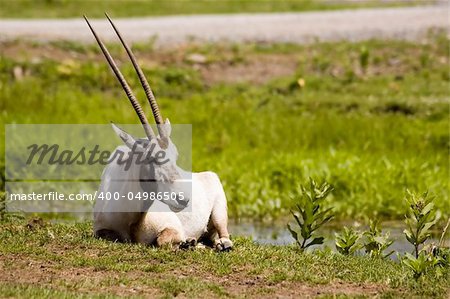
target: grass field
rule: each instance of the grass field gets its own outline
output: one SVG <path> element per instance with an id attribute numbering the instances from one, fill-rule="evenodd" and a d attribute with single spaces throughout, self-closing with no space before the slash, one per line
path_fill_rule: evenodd
<path id="1" fill-rule="evenodd" d="M 231 218 L 286 223 L 300 184 L 306 184 L 311 177 L 319 181 L 326 180 L 336 188 L 325 203 L 337 215 L 333 225 L 377 218 L 384 220 L 403 220 L 406 209 L 405 190 L 421 191 L 430 190 L 444 222 L 450 217 L 449 143 L 449 39 L 445 32 L 430 32 L 427 38 L 417 42 L 378 40 L 355 43 L 317 43 L 303 46 L 286 44 L 192 44 L 170 49 L 155 49 L 151 42 L 134 45 L 135 51 L 159 101 L 163 114 L 174 123 L 191 123 L 193 127 L 193 167 L 195 171 L 210 170 L 217 172 L 224 183 Z M 262 246 L 232 233 L 235 250 L 220 254 L 210 249 L 185 250 L 158 249 L 140 245 L 110 243 L 92 238 L 92 222 L 66 223 L 31 221 L 21 215 L 4 214 L 0 201 L 0 297 L 40 298 L 45 297 L 77 298 L 150 297 L 290 297 L 319 296 L 327 298 L 376 296 L 385 298 L 412 297 L 449 297 L 450 269 L 444 268 L 440 274 L 428 273 L 416 281 L 403 263 L 364 256 L 343 256 L 327 249 L 301 253 L 295 246 Z M 34 43 L 18 40 L 0 43 L 0 87 L 1 95 L 0 166 L 4 190 L 4 124 L 19 123 L 139 123 L 123 93 L 96 46 L 68 42 Z M 200 8 L 188 0 L 155 6 L 157 1 L 141 2 L 137 6 L 130 2 L 99 2 L 49 1 L 33 2 L 15 1 L 2 6 L 0 17 L 70 17 L 80 14 L 89 5 L 91 16 L 100 16 L 106 9 L 116 16 L 156 15 L 201 12 L 205 13 L 247 11 L 334 9 L 336 5 L 315 1 L 233 1 L 209 2 Z M 125 54 L 117 43 L 108 46 L 144 105 L 144 95 Z"/>
<path id="2" fill-rule="evenodd" d="M 117 0 L 113 1 L 101 0 L 88 1 L 84 0 L 40 0 L 36 1 L 28 0 L 4 0 L 0 14 L 0 18 L 60 18 L 79 17 L 87 13 L 90 17 L 103 17 L 105 11 L 116 17 L 154 16 L 165 15 L 192 14 L 210 14 L 260 12 L 287 12 L 321 10 L 331 10 L 349 8 L 380 7 L 390 7 L 423 4 L 433 4 L 434 0 L 413 0 L 409 2 L 393 0 L 387 1 L 375 0 L 353 1 L 296 0 L 225 0 L 215 1 L 203 0 L 199 1 L 189 0 L 171 0 L 167 1 L 153 0 L 146 1 L 138 0 Z"/>
<path id="3" fill-rule="evenodd" d="M 429 190 L 436 198 L 436 205 L 448 219 L 450 209 L 449 190 L 449 107 L 448 40 L 443 33 L 433 33 L 420 44 L 398 41 L 371 41 L 359 43 L 325 43 L 306 46 L 253 44 L 241 45 L 193 45 L 170 50 L 153 50 L 151 44 L 135 45 L 136 52 L 159 100 L 164 115 L 174 123 L 193 123 L 193 166 L 195 171 L 214 170 L 223 179 L 232 218 L 245 217 L 269 221 L 289 214 L 295 192 L 300 183 L 306 183 L 309 177 L 330 182 L 336 188 L 328 203 L 333 207 L 338 220 L 375 218 L 402 219 L 405 208 L 404 196 L 406 189 L 421 191 Z M 51 44 L 28 43 L 16 41 L 1 44 L 0 81 L 2 92 L 1 113 L 2 123 L 108 123 L 112 120 L 118 123 L 137 123 L 137 119 L 122 91 L 95 46 L 60 42 Z M 145 98 L 132 69 L 119 45 L 111 45 L 112 53 L 123 62 L 122 67 L 141 100 Z M 194 63 L 190 57 L 193 53 L 203 55 L 205 61 Z"/>
<path id="4" fill-rule="evenodd" d="M 235 251 L 220 254 L 208 248 L 186 251 L 150 248 L 145 246 L 126 244 L 117 244 L 91 238 L 91 223 L 71 224 L 51 224 L 27 225 L 27 221 L 19 219 L 6 219 L 0 224 L 0 269 L 2 273 L 0 293 L 3 297 L 16 297 L 37 298 L 48 297 L 71 298 L 89 297 L 100 298 L 114 298 L 120 296 L 145 297 L 251 297 L 255 298 L 281 296 L 321 296 L 327 298 L 378 296 L 385 298 L 435 297 L 444 297 L 449 294 L 450 274 L 447 268 L 440 276 L 430 275 L 424 276 L 418 282 L 414 281 L 409 270 L 397 263 L 376 258 L 344 256 L 328 251 L 317 251 L 309 253 L 301 253 L 294 246 L 261 246 L 242 238 L 235 239 Z"/>

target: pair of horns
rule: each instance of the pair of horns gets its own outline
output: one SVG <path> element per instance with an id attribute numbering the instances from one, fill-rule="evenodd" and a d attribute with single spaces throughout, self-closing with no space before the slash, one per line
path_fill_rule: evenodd
<path id="1" fill-rule="evenodd" d="M 125 92 L 139 118 L 141 123 L 148 138 L 151 139 L 156 137 L 141 107 L 129 85 L 124 77 L 107 49 L 91 25 L 86 16 L 83 16 L 87 23 L 107 61 L 114 73 Z M 147 80 L 146 79 L 142 70 L 138 64 L 134 55 L 129 47 L 122 37 L 119 31 L 106 12 L 106 16 L 120 40 L 128 55 L 143 87 L 147 98 L 152 110 L 153 115 L 158 129 L 159 134 L 162 139 L 168 139 L 163 128 L 162 129 L 163 120 L 156 100 Z"/>

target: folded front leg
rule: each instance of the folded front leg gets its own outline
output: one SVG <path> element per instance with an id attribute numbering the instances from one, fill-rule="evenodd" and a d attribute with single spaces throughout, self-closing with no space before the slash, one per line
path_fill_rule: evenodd
<path id="1" fill-rule="evenodd" d="M 159 233 L 156 242 L 157 247 L 169 246 L 170 247 L 175 246 L 179 246 L 181 243 L 185 241 L 185 239 L 182 233 L 177 230 L 173 228 L 165 228 L 164 230 Z"/>

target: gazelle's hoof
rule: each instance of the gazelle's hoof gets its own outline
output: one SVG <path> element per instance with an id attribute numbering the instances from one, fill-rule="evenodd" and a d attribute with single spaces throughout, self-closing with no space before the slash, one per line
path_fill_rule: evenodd
<path id="1" fill-rule="evenodd" d="M 233 248 L 233 244 L 231 240 L 227 238 L 221 238 L 217 241 L 216 246 L 216 248 L 217 250 L 222 252 L 225 251 L 229 251 Z"/>
<path id="2" fill-rule="evenodd" d="M 186 249 L 195 248 L 197 244 L 197 240 L 194 238 L 187 238 L 186 241 L 180 243 L 179 249 Z"/>

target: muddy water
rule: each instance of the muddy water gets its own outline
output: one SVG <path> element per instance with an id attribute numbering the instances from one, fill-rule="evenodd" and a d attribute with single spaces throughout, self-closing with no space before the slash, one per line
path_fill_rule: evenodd
<path id="1" fill-rule="evenodd" d="M 294 240 L 284 224 L 273 224 L 269 225 L 257 223 L 247 222 L 235 223 L 237 222 L 229 224 L 231 234 L 237 236 L 244 236 L 251 237 L 256 242 L 260 244 L 282 245 L 286 245 L 294 243 Z M 388 248 L 387 252 L 394 250 L 402 254 L 406 252 L 412 252 L 413 248 L 411 244 L 407 241 L 403 232 L 404 228 L 405 228 L 403 222 L 396 222 L 383 224 L 380 226 L 384 228 L 383 233 L 390 232 L 390 238 L 395 242 Z M 325 243 L 319 246 L 315 246 L 315 248 L 329 248 L 333 250 L 336 250 L 334 242 L 336 232 L 339 232 L 344 225 L 335 228 L 331 227 L 327 227 L 317 233 L 325 237 Z M 433 243 L 437 244 L 439 236 L 436 235 L 427 241 L 427 243 Z M 368 229 L 365 227 L 358 227 L 357 229 L 361 231 Z M 394 253 L 391 257 L 393 259 L 397 259 L 397 257 Z"/>

